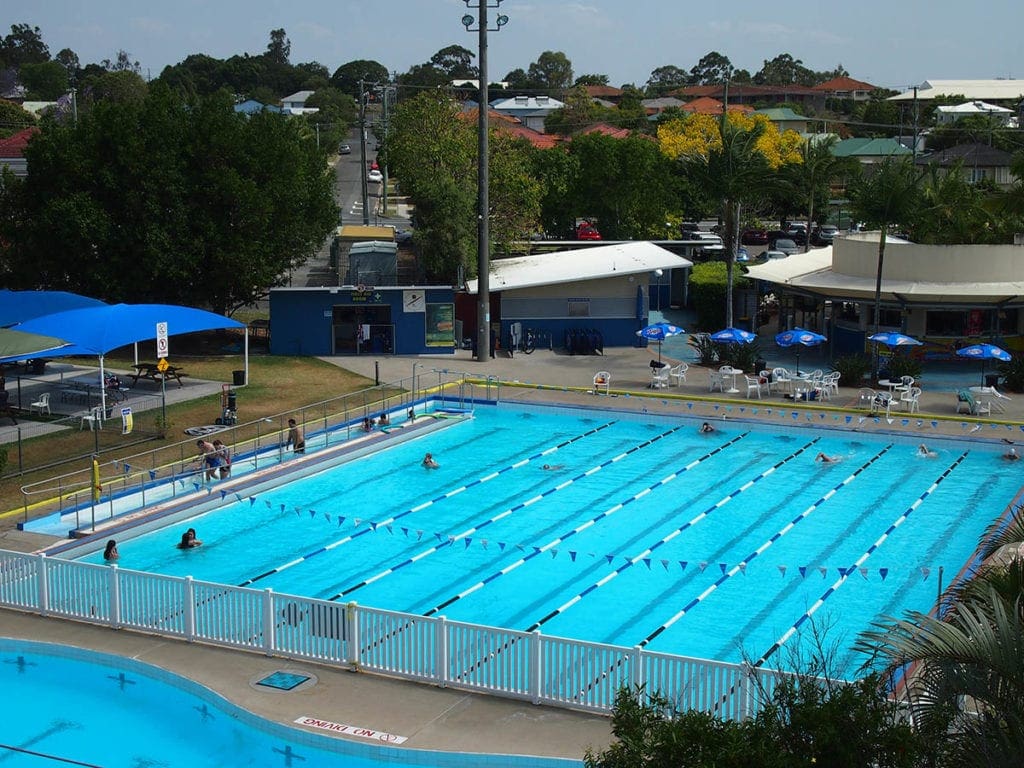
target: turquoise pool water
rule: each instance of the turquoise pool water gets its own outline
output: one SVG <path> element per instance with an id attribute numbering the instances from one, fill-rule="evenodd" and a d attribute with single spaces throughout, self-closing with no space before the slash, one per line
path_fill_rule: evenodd
<path id="1" fill-rule="evenodd" d="M 306 768 L 367 768 L 429 766 L 436 768 L 468 768 L 485 765 L 501 768 L 562 768 L 581 765 L 576 761 L 496 755 L 449 754 L 370 745 L 329 738 L 261 720 L 199 686 L 160 669 L 131 660 L 71 648 L 0 638 L 0 762 L 9 768 L 35 768 L 67 764 L 113 768 L 284 768 L 291 765 Z"/>
<path id="2" fill-rule="evenodd" d="M 841 668 L 850 674 L 861 661 L 849 650 L 856 636 L 877 615 L 932 608 L 937 591 L 966 565 L 984 528 L 1004 511 L 1021 487 L 1020 469 L 1001 460 L 997 446 L 932 439 L 935 458 L 917 458 L 915 440 L 791 424 L 757 427 L 737 421 L 717 421 L 715 434 L 699 434 L 693 419 L 606 411 L 503 406 L 478 408 L 476 418 L 255 496 L 168 528 L 120 542 L 121 567 L 260 588 L 503 627 L 726 661 L 761 659 L 785 666 L 784 652 L 799 642 L 793 631 L 828 624 Z M 204 546 L 184 552 L 174 547 L 186 527 L 195 527 Z M 419 466 L 427 450 L 442 464 L 433 471 Z M 818 452 L 841 457 L 835 464 L 815 462 Z"/>

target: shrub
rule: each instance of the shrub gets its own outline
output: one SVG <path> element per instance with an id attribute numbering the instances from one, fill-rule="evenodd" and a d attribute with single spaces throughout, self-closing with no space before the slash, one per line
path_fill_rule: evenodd
<path id="1" fill-rule="evenodd" d="M 696 334 L 689 337 L 688 343 L 696 352 L 698 356 L 698 362 L 703 365 L 711 365 L 719 360 L 719 350 L 720 346 L 711 341 L 708 334 Z"/>
<path id="2" fill-rule="evenodd" d="M 1024 355 L 1014 355 L 1011 361 L 999 364 L 998 370 L 1003 377 L 1003 384 L 1006 389 L 1015 392 L 1024 392 Z"/>
<path id="3" fill-rule="evenodd" d="M 861 354 L 852 354 L 837 358 L 832 363 L 833 369 L 840 373 L 840 386 L 846 386 L 859 387 L 863 380 L 864 376 L 871 368 L 871 359 Z"/>
<path id="4" fill-rule="evenodd" d="M 747 373 L 757 373 L 755 362 L 762 357 L 762 349 L 757 341 L 747 344 L 722 344 L 716 345 L 719 351 L 718 356 L 721 361 Z"/>
<path id="5" fill-rule="evenodd" d="M 922 370 L 922 365 L 920 361 L 907 355 L 896 352 L 891 355 L 883 361 L 882 366 L 887 369 L 889 379 L 897 379 L 903 376 L 909 376 L 914 377 L 916 381 L 921 378 Z"/>
<path id="6" fill-rule="evenodd" d="M 702 329 L 716 330 L 725 326 L 726 286 L 726 266 L 724 262 L 707 262 L 693 265 L 690 282 L 693 305 L 696 312 L 698 327 Z M 737 267 L 734 271 L 734 290 L 749 288 L 751 284 L 750 278 L 744 278 Z"/>

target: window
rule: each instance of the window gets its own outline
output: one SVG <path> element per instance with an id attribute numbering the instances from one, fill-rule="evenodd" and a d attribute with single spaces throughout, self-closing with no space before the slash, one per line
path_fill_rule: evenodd
<path id="1" fill-rule="evenodd" d="M 926 314 L 926 335 L 933 336 L 963 336 L 967 321 L 967 312 L 960 310 L 929 310 Z"/>

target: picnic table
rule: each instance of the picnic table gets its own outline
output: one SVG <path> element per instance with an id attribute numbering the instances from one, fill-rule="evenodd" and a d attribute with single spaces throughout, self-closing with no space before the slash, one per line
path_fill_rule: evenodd
<path id="1" fill-rule="evenodd" d="M 160 371 L 157 363 L 139 363 L 133 365 L 134 372 L 128 375 L 131 377 L 133 386 L 141 379 L 146 379 L 158 382 L 173 380 L 177 382 L 179 387 L 183 386 L 182 378 L 188 375 L 181 367 L 168 365 L 163 372 Z"/>

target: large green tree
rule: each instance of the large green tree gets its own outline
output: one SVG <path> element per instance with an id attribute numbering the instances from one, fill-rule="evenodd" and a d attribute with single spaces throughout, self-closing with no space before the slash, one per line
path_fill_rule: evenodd
<path id="1" fill-rule="evenodd" d="M 3 66 L 17 69 L 27 63 L 42 63 L 50 60 L 49 48 L 43 40 L 41 31 L 38 26 L 33 27 L 25 23 L 10 25 L 11 33 L 0 40 L 0 62 Z"/>
<path id="2" fill-rule="evenodd" d="M 555 94 L 569 88 L 573 82 L 573 72 L 571 62 L 563 52 L 545 51 L 529 66 L 528 75 L 530 81 L 535 88 Z"/>
<path id="3" fill-rule="evenodd" d="M 388 70 L 384 65 L 374 60 L 366 60 L 360 59 L 347 62 L 338 67 L 330 78 L 333 86 L 356 99 L 359 98 L 360 79 L 369 82 L 383 83 L 389 81 L 390 77 Z"/>
<path id="4" fill-rule="evenodd" d="M 672 65 L 664 65 L 652 71 L 646 83 L 646 95 L 650 97 L 658 97 L 663 96 L 670 91 L 687 85 L 690 74 L 688 70 Z"/>
<path id="5" fill-rule="evenodd" d="M 332 178 L 323 156 L 301 130 L 301 122 L 267 112 L 250 118 L 234 113 L 231 97 L 221 94 L 186 104 L 169 88 L 157 82 L 141 102 L 99 102 L 74 124 L 53 122 L 28 147 L 29 172 L 20 204 L 21 225 L 7 264 L 6 282 L 17 287 L 67 289 L 114 301 L 154 301 L 206 306 L 224 314 L 257 300 L 269 287 L 285 283 L 288 272 L 315 252 L 338 219 L 332 196 Z"/>
<path id="6" fill-rule="evenodd" d="M 28 99 L 33 100 L 52 101 L 57 99 L 68 91 L 69 83 L 67 69 L 57 61 L 38 63 L 27 63 L 21 66 L 20 79 L 27 91 Z"/>

